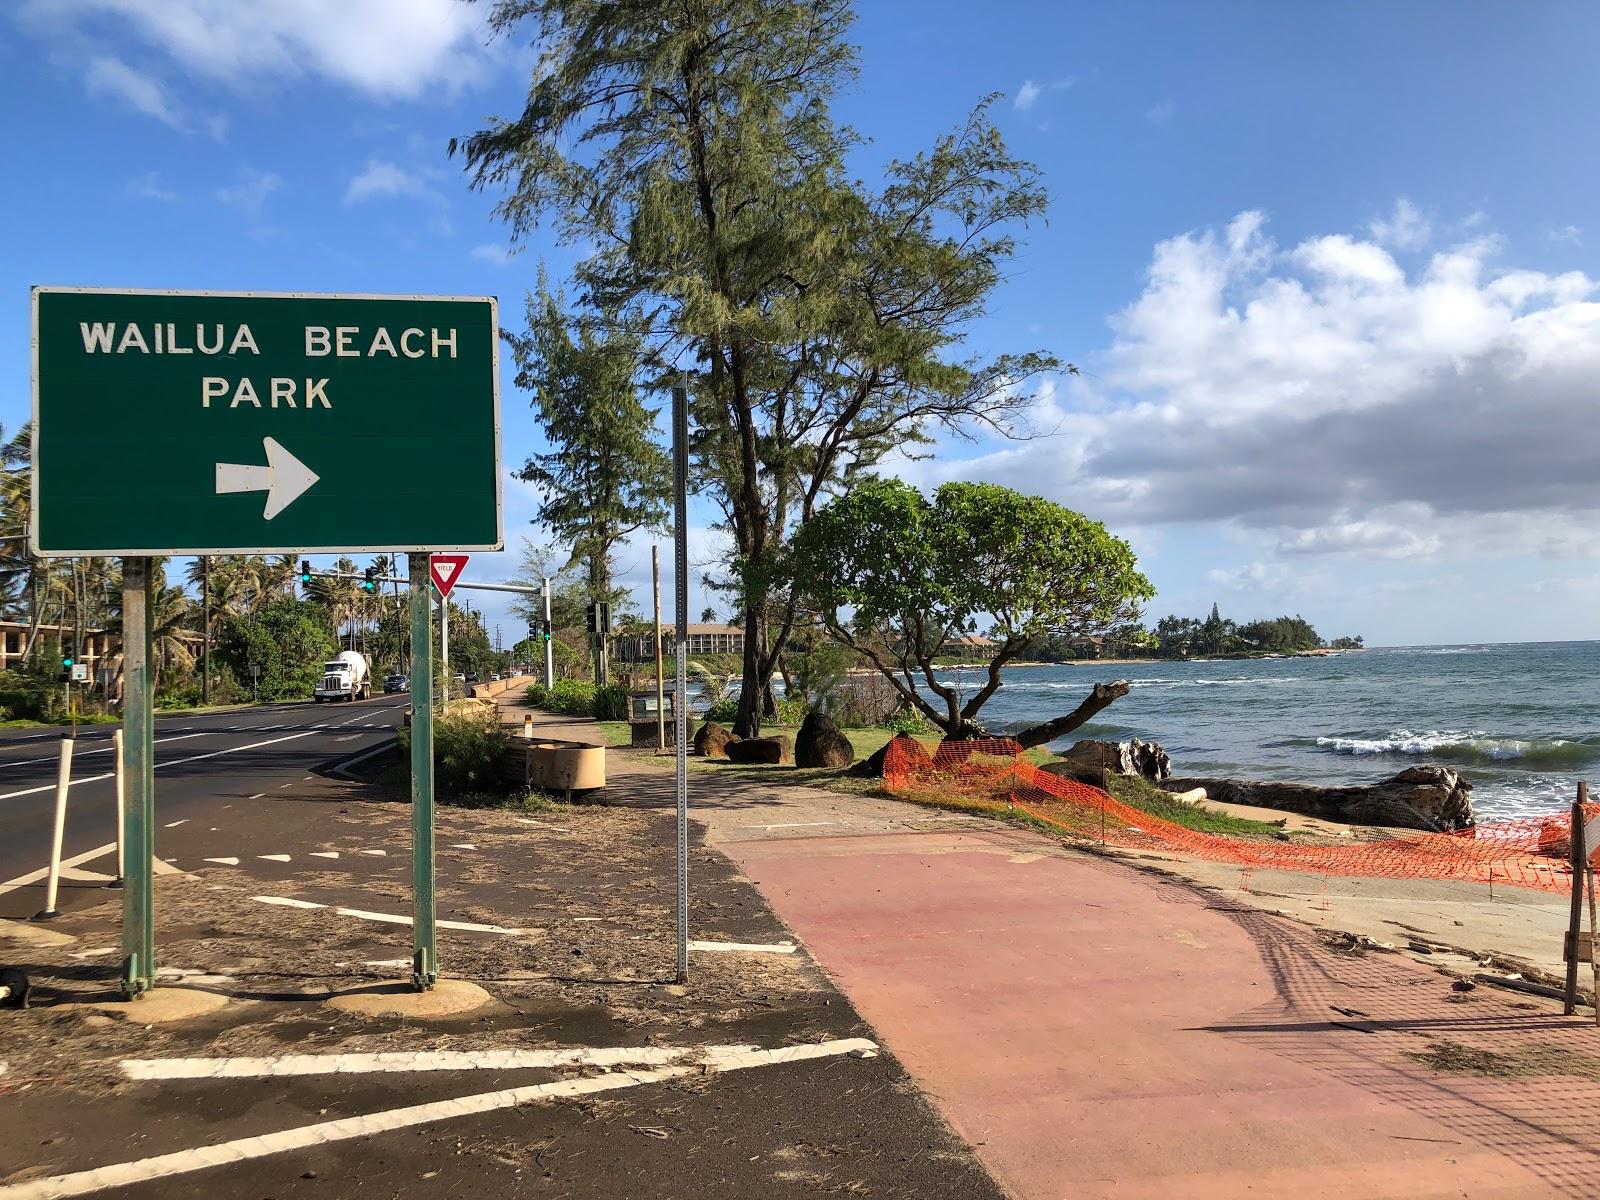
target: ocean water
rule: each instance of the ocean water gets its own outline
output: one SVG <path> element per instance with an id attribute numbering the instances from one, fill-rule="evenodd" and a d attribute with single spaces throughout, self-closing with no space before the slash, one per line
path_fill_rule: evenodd
<path id="1" fill-rule="evenodd" d="M 1578 779 L 1600 780 L 1600 641 L 1384 648 L 1322 658 L 1067 665 L 1008 669 L 1004 686 L 985 706 L 979 718 L 992 730 L 1013 731 L 1071 710 L 1096 680 L 1128 679 L 1133 690 L 1092 722 L 1054 745 L 1058 749 L 1081 737 L 1142 738 L 1163 744 L 1179 775 L 1227 775 L 1333 784 L 1377 781 L 1412 765 L 1437 762 L 1458 768 L 1474 784 L 1474 806 L 1481 820 L 1563 811 L 1573 800 Z M 975 692 L 982 671 L 943 670 L 941 679 Z"/>

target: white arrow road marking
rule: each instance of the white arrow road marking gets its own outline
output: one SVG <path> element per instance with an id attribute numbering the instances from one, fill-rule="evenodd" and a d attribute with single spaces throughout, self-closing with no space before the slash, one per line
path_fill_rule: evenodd
<path id="1" fill-rule="evenodd" d="M 319 480 L 319 476 L 271 437 L 264 437 L 263 444 L 268 462 L 266 466 L 216 463 L 216 494 L 264 491 L 268 493 L 262 519 L 270 521 Z"/>
<path id="2" fill-rule="evenodd" d="M 201 1170 L 455 1118 L 514 1108 L 532 1102 L 611 1091 L 710 1072 L 729 1072 L 839 1056 L 868 1057 L 876 1052 L 876 1044 L 866 1039 L 842 1039 L 763 1050 L 717 1047 L 706 1050 L 699 1063 L 674 1065 L 644 1070 L 626 1068 L 601 1075 L 562 1080 L 464 1096 L 305 1125 L 138 1160 L 0 1186 L 0 1200 L 60 1200 Z"/>

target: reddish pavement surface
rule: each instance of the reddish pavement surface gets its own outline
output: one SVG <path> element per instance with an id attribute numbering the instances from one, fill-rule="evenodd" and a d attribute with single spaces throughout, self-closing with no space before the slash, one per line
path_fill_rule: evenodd
<path id="1" fill-rule="evenodd" d="M 1230 903 L 1228 896 L 1056 846 L 1027 832 L 996 831 L 768 840 L 723 844 L 1011 1194 L 1017 1197 L 1228 1197 L 1594 1197 L 1600 1191 L 1600 1032 L 1544 1002 L 1484 987 L 1461 996 L 1440 973 L 1392 955 L 1339 952 L 1304 925 Z M 1523 1064 L 1515 1077 L 1445 1071 L 1410 1058 L 1444 1045 L 1511 1056 L 1489 1062 Z"/>

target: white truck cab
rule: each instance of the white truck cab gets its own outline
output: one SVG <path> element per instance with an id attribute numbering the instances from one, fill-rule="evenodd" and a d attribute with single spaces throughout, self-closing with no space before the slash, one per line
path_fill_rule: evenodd
<path id="1" fill-rule="evenodd" d="M 334 659 L 325 664 L 321 680 L 314 689 L 313 696 L 315 702 L 345 700 L 368 699 L 371 695 L 371 684 L 367 662 L 361 654 L 351 651 L 343 651 Z"/>

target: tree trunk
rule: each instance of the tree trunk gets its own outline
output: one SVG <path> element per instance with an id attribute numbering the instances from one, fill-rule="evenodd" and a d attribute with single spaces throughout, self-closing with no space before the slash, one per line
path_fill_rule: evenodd
<path id="1" fill-rule="evenodd" d="M 1117 681 L 1110 683 L 1096 683 L 1090 695 L 1070 714 L 1039 724 L 1013 737 L 1025 749 L 1047 743 L 1087 723 L 1101 711 L 1128 694 L 1131 685 L 1126 681 Z"/>

